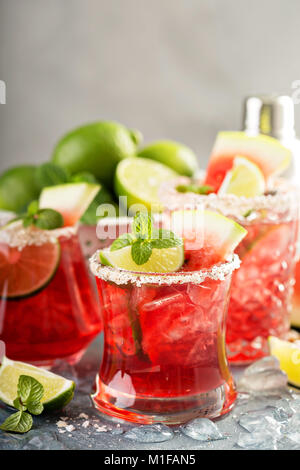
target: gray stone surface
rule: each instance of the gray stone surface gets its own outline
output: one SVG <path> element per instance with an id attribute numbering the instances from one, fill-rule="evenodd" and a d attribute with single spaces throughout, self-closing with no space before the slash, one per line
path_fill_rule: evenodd
<path id="1" fill-rule="evenodd" d="M 137 449 L 157 450 L 236 449 L 243 448 L 256 449 L 300 449 L 300 433 L 296 431 L 299 424 L 300 395 L 285 392 L 280 396 L 267 396 L 261 395 L 249 398 L 245 395 L 240 395 L 233 411 L 224 417 L 215 421 L 217 428 L 222 436 L 220 440 L 210 440 L 205 442 L 193 439 L 182 432 L 179 427 L 173 427 L 174 436 L 163 428 L 164 436 L 160 439 L 157 435 L 157 429 L 151 429 L 136 433 L 135 425 L 109 421 L 102 416 L 93 408 L 90 398 L 90 394 L 99 365 L 100 357 L 99 337 L 89 349 L 77 366 L 73 367 L 57 367 L 55 371 L 76 380 L 77 386 L 74 400 L 63 411 L 52 414 L 44 414 L 34 418 L 34 428 L 26 434 L 20 435 L 5 433 L 0 431 L 0 449 L 31 449 L 35 450 L 48 449 L 57 449 L 61 450 L 76 449 L 129 450 Z M 12 411 L 0 404 L 0 421 L 2 422 Z M 243 370 L 235 367 L 234 372 L 236 377 L 240 376 Z M 195 422 L 195 431 L 199 433 L 199 423 Z M 154 440 L 164 440 L 164 442 L 148 442 Z M 134 432 L 138 438 L 132 439 Z M 263 433 L 267 427 L 269 432 Z M 246 429 L 252 430 L 250 434 Z"/>

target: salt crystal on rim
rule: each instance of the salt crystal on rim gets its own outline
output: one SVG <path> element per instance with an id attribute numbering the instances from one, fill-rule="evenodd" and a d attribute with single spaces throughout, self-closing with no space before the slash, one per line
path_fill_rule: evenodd
<path id="1" fill-rule="evenodd" d="M 69 238 L 77 233 L 77 226 L 59 228 L 52 230 L 44 230 L 31 226 L 25 228 L 22 221 L 17 221 L 0 228 L 0 242 L 7 244 L 12 247 L 17 247 L 21 251 L 26 246 L 32 246 L 30 245 L 40 246 L 46 243 L 56 243 L 58 238 L 63 237 Z"/>
<path id="2" fill-rule="evenodd" d="M 219 212 L 228 217 L 232 217 L 239 222 L 245 225 L 255 222 L 262 217 L 264 221 L 268 220 L 274 223 L 279 220 L 281 222 L 295 220 L 298 216 L 298 198 L 297 189 L 290 183 L 280 178 L 275 178 L 269 181 L 268 191 L 275 191 L 275 194 L 266 194 L 249 198 L 242 196 L 238 196 L 231 194 L 220 195 L 213 193 L 206 195 L 202 195 L 191 192 L 181 193 L 176 190 L 177 186 L 191 184 L 191 179 L 184 177 L 179 177 L 174 180 L 163 183 L 159 190 L 159 197 L 166 210 L 174 210 L 183 209 L 185 205 L 197 205 L 201 204 L 203 208 Z M 195 183 L 200 185 L 203 184 L 204 174 Z M 251 216 L 247 217 L 244 216 L 251 210 Z"/>
<path id="3" fill-rule="evenodd" d="M 124 285 L 130 283 L 134 284 L 139 287 L 144 284 L 164 285 L 183 284 L 189 283 L 200 284 L 204 282 L 207 278 L 215 280 L 225 280 L 226 276 L 231 275 L 234 270 L 239 268 L 241 262 L 237 254 L 234 254 L 230 260 L 215 265 L 208 269 L 204 269 L 197 271 L 186 272 L 158 273 L 141 273 L 124 270 L 102 265 L 99 259 L 100 249 L 90 258 L 90 269 L 95 276 L 101 279 L 112 282 L 119 285 Z"/>

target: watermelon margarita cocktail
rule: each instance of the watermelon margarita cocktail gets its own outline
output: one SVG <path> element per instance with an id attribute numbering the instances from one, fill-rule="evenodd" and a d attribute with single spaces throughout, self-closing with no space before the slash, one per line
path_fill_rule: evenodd
<path id="1" fill-rule="evenodd" d="M 236 260 L 219 265 L 207 270 L 159 275 L 133 273 L 102 266 L 94 255 L 90 266 L 96 276 L 103 318 L 105 342 L 102 363 L 97 381 L 97 391 L 94 396 L 95 405 L 101 411 L 116 417 L 140 423 L 163 422 L 173 424 L 184 422 L 197 416 L 215 417 L 230 411 L 236 396 L 233 381 L 229 371 L 225 351 L 225 322 L 231 273 L 238 265 Z"/>
<path id="2" fill-rule="evenodd" d="M 4 341 L 6 348 L 6 355 L 11 359 L 29 362 L 39 365 L 52 366 L 57 359 L 64 359 L 71 363 L 76 362 L 91 341 L 101 329 L 101 323 L 98 304 L 81 250 L 74 227 L 66 227 L 54 230 L 40 230 L 32 226 L 25 229 L 20 221 L 6 225 L 0 231 L 0 340 Z"/>
<path id="3" fill-rule="evenodd" d="M 97 390 L 93 397 L 96 408 L 109 415 L 135 422 L 144 423 L 162 422 L 172 424 L 181 423 L 198 416 L 217 417 L 229 411 L 232 407 L 236 397 L 233 381 L 228 367 L 225 350 L 225 325 L 232 272 L 239 266 L 238 256 L 231 253 L 247 231 L 232 221 L 215 213 L 204 211 L 201 218 L 202 226 L 203 255 L 201 261 L 195 258 L 181 237 L 143 240 L 139 238 L 141 228 L 147 224 L 140 224 L 137 231 L 120 237 L 107 249 L 96 252 L 90 260 L 90 267 L 96 278 L 102 311 L 104 330 L 104 349 L 100 371 L 97 380 Z M 225 238 L 215 233 L 216 221 L 222 225 L 226 233 Z M 175 235 L 173 231 L 154 228 L 155 233 Z M 214 249 L 215 240 L 223 241 Z M 177 227 L 181 228 L 182 220 L 178 218 Z M 183 213 L 189 221 L 190 214 Z"/>
<path id="4" fill-rule="evenodd" d="M 260 358 L 268 353 L 267 337 L 271 335 L 284 338 L 290 328 L 291 299 L 293 290 L 297 247 L 298 219 L 298 199 L 296 190 L 283 181 L 274 181 L 272 192 L 251 198 L 239 197 L 232 194 L 217 195 L 213 193 L 206 195 L 195 194 L 191 192 L 181 193 L 175 189 L 179 186 L 191 184 L 189 179 L 181 178 L 170 184 L 163 185 L 161 192 L 162 200 L 170 210 L 202 204 L 207 208 L 218 212 L 236 221 L 247 229 L 248 233 L 236 250 L 241 260 L 241 268 L 233 274 L 227 322 L 226 342 L 229 362 L 240 363 L 251 362 Z M 203 179 L 193 184 L 201 186 Z"/>

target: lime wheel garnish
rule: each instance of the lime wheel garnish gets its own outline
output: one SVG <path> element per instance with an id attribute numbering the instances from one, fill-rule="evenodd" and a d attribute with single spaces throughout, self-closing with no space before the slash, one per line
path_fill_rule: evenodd
<path id="1" fill-rule="evenodd" d="M 27 245 L 21 250 L 16 247 L 12 247 L 4 243 L 0 243 L 0 296 L 11 299 L 32 295 L 47 285 L 53 277 L 59 264 L 60 256 L 60 246 L 58 242 L 47 242 L 40 246 L 32 245 Z"/>

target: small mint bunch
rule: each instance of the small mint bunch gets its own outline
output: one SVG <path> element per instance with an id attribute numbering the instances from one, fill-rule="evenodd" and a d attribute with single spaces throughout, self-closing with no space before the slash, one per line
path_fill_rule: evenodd
<path id="1" fill-rule="evenodd" d="M 153 222 L 153 218 L 149 215 L 145 213 L 137 212 L 134 218 L 132 226 L 132 233 L 126 233 L 122 235 L 111 244 L 110 251 L 115 251 L 127 246 L 131 246 L 131 255 L 134 262 L 138 265 L 145 264 L 149 259 L 152 253 L 153 248 L 158 249 L 170 248 L 183 245 L 183 240 L 171 231 L 160 228 L 155 228 Z"/>
<path id="2" fill-rule="evenodd" d="M 11 222 L 18 220 L 22 220 L 24 228 L 26 228 L 32 225 L 40 229 L 45 230 L 51 230 L 56 229 L 62 227 L 64 223 L 62 215 L 58 212 L 52 209 L 45 208 L 43 209 L 39 209 L 39 203 L 35 200 L 30 203 L 27 209 L 26 213 L 12 220 Z"/>
<path id="3" fill-rule="evenodd" d="M 44 394 L 44 389 L 43 385 L 31 376 L 24 375 L 20 375 L 18 383 L 17 396 L 13 403 L 15 407 L 18 411 L 8 417 L 0 427 L 1 430 L 6 431 L 20 433 L 26 433 L 32 428 L 33 422 L 32 415 L 38 415 L 42 413 L 44 408 L 41 402 Z"/>

